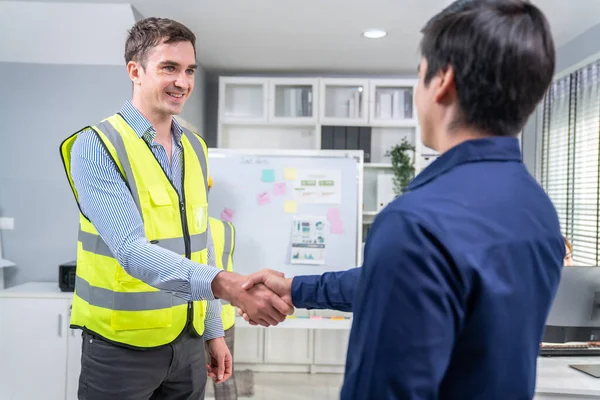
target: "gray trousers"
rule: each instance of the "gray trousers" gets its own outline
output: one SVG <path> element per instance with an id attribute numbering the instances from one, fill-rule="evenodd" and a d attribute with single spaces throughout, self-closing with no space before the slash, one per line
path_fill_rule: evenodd
<path id="1" fill-rule="evenodd" d="M 226 381 L 222 383 L 217 384 L 213 381 L 215 396 L 215 400 L 237 400 L 238 398 L 237 388 L 235 380 L 235 375 L 232 370 L 232 376 Z M 230 351 L 233 359 L 234 349 L 235 325 L 229 329 L 225 331 L 225 340 L 226 344 Z"/>
<path id="2" fill-rule="evenodd" d="M 137 350 L 115 345 L 96 337 L 85 331 L 83 335 L 81 366 L 81 372 L 79 380 L 78 396 L 80 400 L 198 400 L 203 400 L 207 378 L 205 359 L 204 341 L 202 337 L 192 337 L 188 332 L 172 344 L 155 349 Z"/>

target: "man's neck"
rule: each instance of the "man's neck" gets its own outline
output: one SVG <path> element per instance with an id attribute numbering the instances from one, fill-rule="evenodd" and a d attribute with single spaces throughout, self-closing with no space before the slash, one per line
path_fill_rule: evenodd
<path id="1" fill-rule="evenodd" d="M 173 116 L 171 115 L 158 114 L 150 110 L 150 108 L 145 106 L 143 102 L 139 100 L 134 97 L 131 102 L 134 107 L 142 114 L 154 128 L 156 132 L 155 140 L 160 143 L 170 141 L 172 121 Z"/>
<path id="2" fill-rule="evenodd" d="M 437 151 L 442 154 L 454 147 L 462 143 L 471 140 L 480 139 L 491 136 L 488 134 L 482 133 L 482 132 L 467 128 L 457 128 L 451 131 L 447 131 L 440 135 L 435 146 Z"/>

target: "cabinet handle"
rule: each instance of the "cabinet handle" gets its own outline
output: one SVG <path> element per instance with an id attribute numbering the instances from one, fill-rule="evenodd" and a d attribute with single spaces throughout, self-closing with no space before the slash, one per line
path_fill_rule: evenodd
<path id="1" fill-rule="evenodd" d="M 61 337 L 62 337 L 62 314 L 59 314 L 58 317 L 58 336 Z"/>

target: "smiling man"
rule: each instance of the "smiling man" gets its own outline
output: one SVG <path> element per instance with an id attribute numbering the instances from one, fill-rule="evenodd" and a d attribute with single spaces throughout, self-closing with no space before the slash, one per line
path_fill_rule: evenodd
<path id="1" fill-rule="evenodd" d="M 224 341 L 219 297 L 239 306 L 249 307 L 264 324 L 281 322 L 293 309 L 264 286 L 252 294 L 240 289 L 245 277 L 217 269 L 208 220 L 207 186 L 208 182 L 207 146 L 200 136 L 180 126 L 174 116 L 179 114 L 193 90 L 196 69 L 195 36 L 187 27 L 170 19 L 148 18 L 139 22 L 130 30 L 125 47 L 127 70 L 133 85 L 133 97 L 116 114 L 67 138 L 60 146 L 66 172 L 80 212 L 75 292 L 70 327 L 83 329 L 82 360 L 78 399 L 115 399 L 126 400 L 169 399 L 203 399 L 207 376 L 204 341 L 210 354 L 209 374 L 218 384 L 228 379 L 232 370 L 231 354 Z"/>

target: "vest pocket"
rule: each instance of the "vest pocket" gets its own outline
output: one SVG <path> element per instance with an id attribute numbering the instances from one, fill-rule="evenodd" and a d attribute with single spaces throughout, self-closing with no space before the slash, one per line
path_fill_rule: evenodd
<path id="1" fill-rule="evenodd" d="M 165 206 L 172 205 L 172 202 L 168 192 L 164 186 L 150 186 L 148 189 L 151 201 L 153 205 L 158 206 Z"/>

